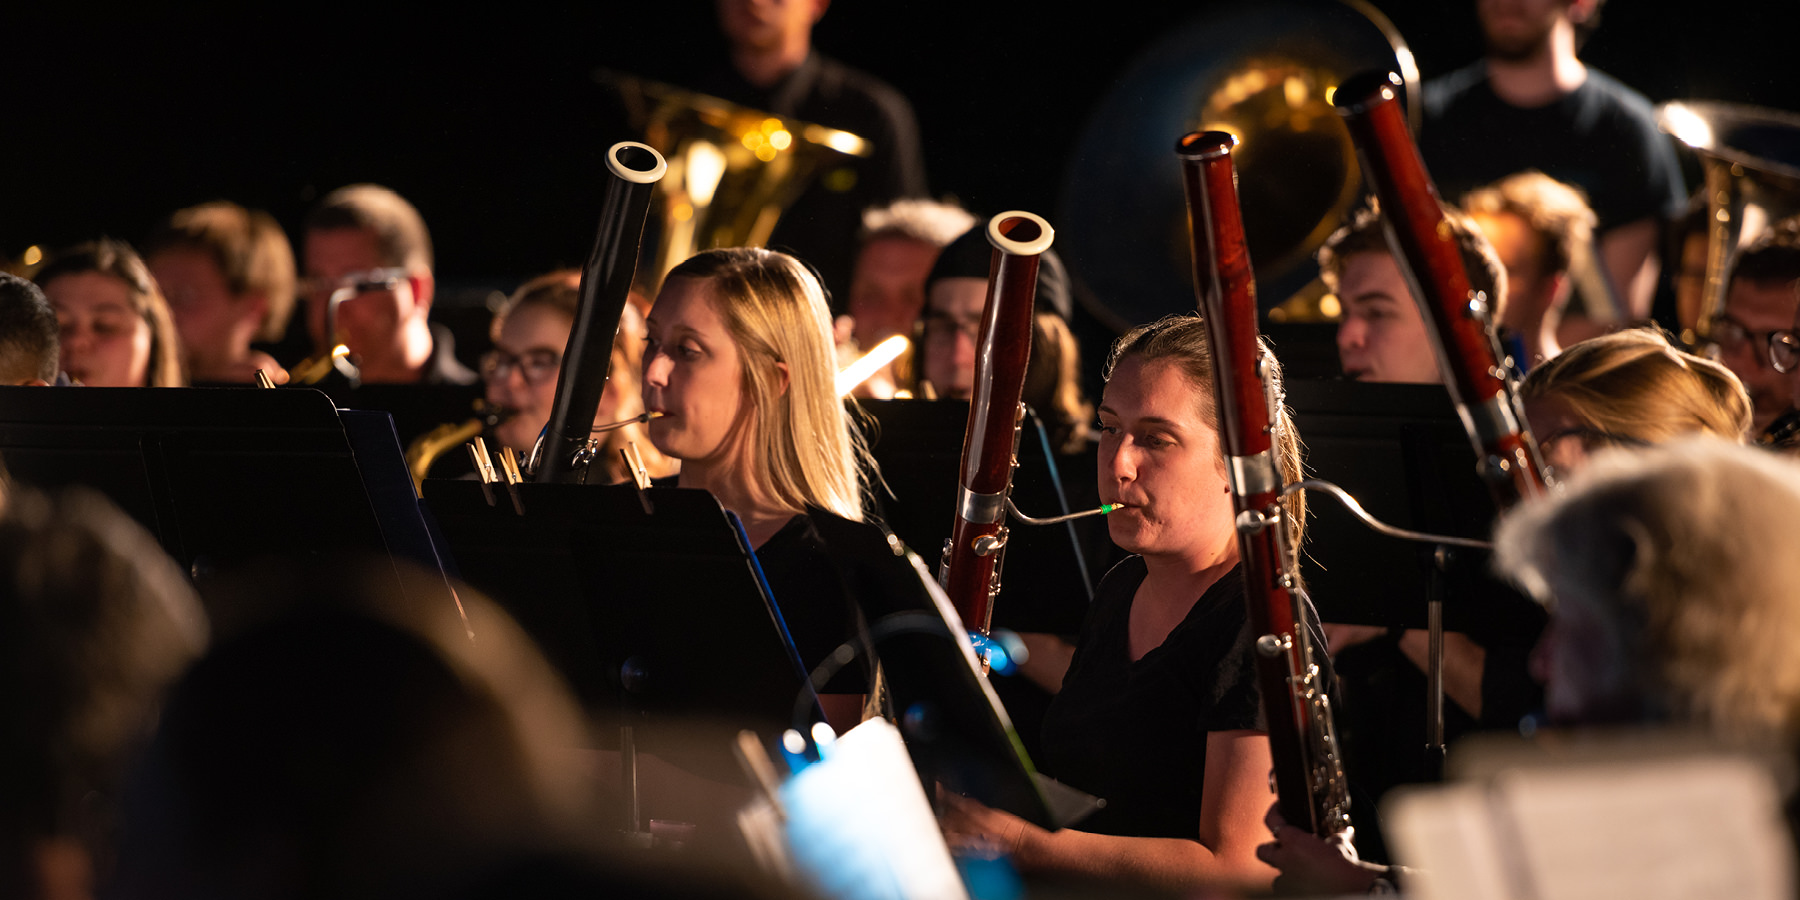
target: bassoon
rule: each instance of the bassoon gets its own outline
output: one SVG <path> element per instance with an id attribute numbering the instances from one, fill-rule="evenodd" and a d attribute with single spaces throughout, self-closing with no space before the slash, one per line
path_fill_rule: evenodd
<path id="1" fill-rule="evenodd" d="M 1431 332 L 1440 370 L 1475 450 L 1480 471 L 1502 511 L 1545 490 L 1548 480 L 1538 449 L 1527 428 L 1514 386 L 1515 370 L 1509 357 L 1499 349 L 1491 317 L 1498 300 L 1472 289 L 1457 238 L 1411 134 L 1398 97 L 1401 79 L 1394 73 L 1368 72 L 1349 78 L 1335 90 L 1334 102 L 1350 133 L 1365 176 L 1380 201 L 1382 225 L 1391 250 Z"/>
<path id="2" fill-rule="evenodd" d="M 987 236 L 994 249 L 978 340 L 969 417 L 961 460 L 956 517 L 938 577 L 965 625 L 986 634 L 990 631 L 993 600 L 1000 588 L 1001 560 L 1009 532 L 1004 522 L 1023 414 L 1022 394 L 1030 351 L 1039 258 L 1053 243 L 1054 231 L 1044 219 L 1029 212 L 1011 211 L 994 216 L 987 225 Z"/>
<path id="3" fill-rule="evenodd" d="M 1289 823 L 1323 836 L 1343 832 L 1349 825 L 1349 798 L 1328 697 L 1308 626 L 1296 555 L 1282 501 L 1284 487 L 1274 432 L 1281 406 L 1269 368 L 1272 358 L 1259 339 L 1256 288 L 1238 203 L 1232 134 L 1217 131 L 1188 133 L 1177 142 L 1188 208 L 1196 293 L 1212 348 L 1216 405 L 1234 505 L 1249 624 L 1255 639 L 1257 673 L 1272 754 L 1279 809 Z"/>
<path id="4" fill-rule="evenodd" d="M 612 346 L 632 287 L 652 193 L 667 169 L 665 159 L 651 147 L 634 141 L 614 144 L 606 155 L 607 180 L 595 242 L 582 273 L 579 289 L 579 305 L 563 357 L 550 419 L 532 457 L 533 479 L 539 483 L 584 481 L 594 454 L 591 442 L 595 415 L 609 375 Z"/>

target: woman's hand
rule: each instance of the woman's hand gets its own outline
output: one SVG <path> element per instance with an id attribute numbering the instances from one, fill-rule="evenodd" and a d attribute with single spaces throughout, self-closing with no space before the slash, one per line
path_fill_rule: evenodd
<path id="1" fill-rule="evenodd" d="M 951 848 L 990 848 L 1003 852 L 1017 864 L 1026 853 L 1029 840 L 1047 832 L 1014 815 L 988 807 L 981 803 L 946 790 L 940 785 L 937 792 L 941 812 L 940 825 Z"/>
<path id="2" fill-rule="evenodd" d="M 1273 885 L 1279 894 L 1330 895 L 1368 892 L 1378 878 L 1386 872 L 1386 868 L 1358 860 L 1352 842 L 1353 832 L 1349 831 L 1324 839 L 1285 822 L 1276 805 L 1272 805 L 1264 819 L 1274 839 L 1256 848 L 1257 858 L 1280 871 Z"/>

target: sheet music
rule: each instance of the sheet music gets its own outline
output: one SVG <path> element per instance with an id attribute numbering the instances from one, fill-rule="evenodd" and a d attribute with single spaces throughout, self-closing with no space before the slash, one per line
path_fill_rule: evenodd
<path id="1" fill-rule="evenodd" d="M 1388 817 L 1402 861 L 1421 870 L 1406 886 L 1416 896 L 1488 900 L 1586 900 L 1599 897 L 1631 897 L 1640 900 L 1715 898 L 1781 898 L 1794 896 L 1792 845 L 1770 773 L 1749 759 L 1722 755 L 1509 770 L 1485 782 L 1416 790 L 1392 801 Z"/>

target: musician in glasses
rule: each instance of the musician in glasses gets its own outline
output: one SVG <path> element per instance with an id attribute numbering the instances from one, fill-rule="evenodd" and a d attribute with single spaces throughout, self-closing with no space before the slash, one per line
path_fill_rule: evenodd
<path id="1" fill-rule="evenodd" d="M 1746 440 L 1751 423 L 1751 401 L 1741 382 L 1724 365 L 1678 350 L 1655 328 L 1624 330 L 1582 342 L 1530 372 L 1520 387 L 1527 418 L 1547 464 L 1565 479 L 1584 467 L 1590 455 L 1609 448 L 1640 448 L 1699 433 L 1734 442 Z"/>
<path id="2" fill-rule="evenodd" d="M 916 334 L 916 371 L 922 379 L 915 394 L 927 398 L 969 399 L 974 387 L 975 358 L 987 296 L 988 278 L 993 251 L 984 223 L 957 236 L 937 257 L 926 283 L 926 302 Z M 1078 454 L 1088 443 L 1093 407 L 1082 392 L 1080 349 L 1067 322 L 1073 310 L 1067 271 L 1053 250 L 1040 256 L 1031 349 L 1022 401 L 1043 420 L 1053 448 L 1061 454 Z"/>
<path id="3" fill-rule="evenodd" d="M 303 251 L 308 328 L 316 348 L 326 353 L 338 342 L 348 348 L 362 382 L 380 384 L 430 384 L 473 385 L 479 376 L 456 359 L 450 330 L 427 322 L 435 291 L 431 241 L 422 218 L 410 203 L 386 187 L 365 184 L 345 187 L 330 193 L 308 217 Z"/>
<path id="4" fill-rule="evenodd" d="M 523 284 L 496 313 L 490 329 L 494 347 L 482 357 L 480 366 L 489 413 L 499 419 L 490 436 L 496 447 L 511 447 L 522 459 L 529 457 L 552 412 L 565 350 L 579 304 L 580 272 L 570 269 L 539 276 Z M 644 341 L 644 320 L 635 303 L 626 303 L 613 343 L 607 383 L 594 417 L 596 425 L 625 421 L 644 412 L 639 383 L 639 371 Z M 657 477 L 674 473 L 674 463 L 655 450 L 642 423 L 633 423 L 605 432 L 598 461 L 612 484 L 628 477 L 619 450 L 635 443 L 650 475 Z"/>
<path id="5" fill-rule="evenodd" d="M 1753 433 L 1761 434 L 1792 406 L 1788 379 L 1770 363 L 1770 340 L 1793 327 L 1800 302 L 1795 292 L 1795 281 L 1800 278 L 1800 220 L 1784 220 L 1740 252 L 1730 271 L 1724 308 L 1712 318 L 1708 335 L 1714 356 L 1741 380 L 1754 405 Z"/>

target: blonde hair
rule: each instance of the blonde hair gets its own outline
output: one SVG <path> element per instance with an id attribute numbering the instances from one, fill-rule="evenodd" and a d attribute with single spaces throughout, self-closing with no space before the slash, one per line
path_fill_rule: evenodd
<path id="1" fill-rule="evenodd" d="M 1554 397 L 1564 402 L 1576 416 L 1601 432 L 1644 443 L 1659 443 L 1688 434 L 1705 434 L 1740 443 L 1751 427 L 1753 406 L 1740 380 L 1723 365 L 1678 350 L 1655 328 L 1628 329 L 1581 342 L 1530 370 L 1521 387 L 1521 397 L 1526 400 Z"/>
<path id="2" fill-rule="evenodd" d="M 1800 508 L 1800 466 L 1774 453 L 1703 437 L 1637 453 L 1608 453 L 1594 461 L 1569 493 L 1520 508 L 1498 528 L 1496 565 L 1544 601 L 1597 613 L 1614 629 L 1643 694 L 1644 712 L 1665 711 L 1677 720 L 1704 724 L 1723 736 L 1793 740 L 1800 736 L 1800 657 L 1791 646 L 1800 624 L 1800 532 L 1791 527 L 1793 511 Z"/>
<path id="3" fill-rule="evenodd" d="M 1471 214 L 1512 215 L 1524 222 L 1542 243 L 1545 254 L 1543 261 L 1548 272 L 1566 272 L 1580 247 L 1590 244 L 1597 218 L 1582 191 L 1535 170 L 1527 170 L 1466 194 L 1461 203 L 1464 212 Z"/>
<path id="4" fill-rule="evenodd" d="M 1220 435 L 1220 468 L 1225 466 L 1224 430 L 1220 423 L 1214 396 L 1213 355 L 1205 320 L 1194 313 L 1167 316 L 1154 323 L 1135 328 L 1114 342 L 1102 375 L 1109 383 L 1119 363 L 1128 358 L 1139 358 L 1146 362 L 1165 361 L 1177 367 L 1194 387 L 1202 419 Z M 1267 361 L 1264 373 L 1279 406 L 1272 414 L 1273 444 L 1277 467 L 1284 485 L 1300 481 L 1304 476 L 1301 443 L 1286 402 L 1280 366 L 1266 342 L 1259 337 L 1259 348 Z M 1297 491 L 1282 498 L 1290 544 L 1297 555 L 1304 541 L 1305 493 Z"/>
<path id="5" fill-rule="evenodd" d="M 1053 313 L 1039 312 L 1034 315 L 1032 345 L 1022 395 L 1023 401 L 1042 417 L 1054 451 L 1063 454 L 1076 454 L 1087 444 L 1095 407 L 1083 394 L 1080 384 L 1080 360 L 1079 345 L 1072 331 L 1062 317 Z"/>
<path id="6" fill-rule="evenodd" d="M 255 337 L 266 342 L 278 341 L 284 336 L 295 301 L 295 261 L 289 241 L 278 223 L 265 211 L 248 209 L 228 201 L 217 201 L 176 211 L 146 243 L 144 256 L 153 257 L 162 251 L 180 249 L 202 252 L 211 259 L 233 294 L 257 293 L 265 298 L 265 314 Z"/>
<path id="7" fill-rule="evenodd" d="M 758 465 L 744 475 L 758 491 L 794 512 L 816 506 L 851 520 L 864 520 L 865 470 L 858 464 L 871 465 L 863 442 L 835 388 L 836 365 L 830 312 L 818 280 L 800 261 L 784 253 L 755 248 L 707 250 L 675 267 L 667 276 L 707 282 L 710 297 L 741 355 L 743 402 L 754 412 L 751 442 Z M 783 392 L 777 363 L 788 366 L 787 389 Z"/>

